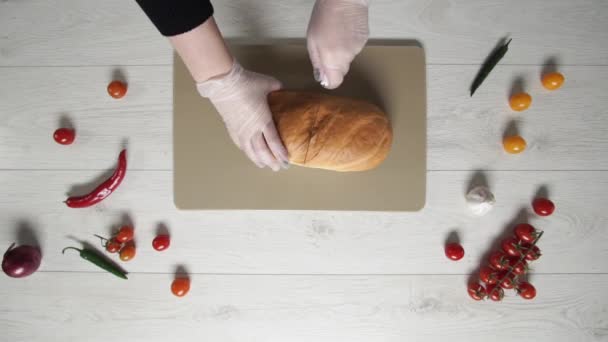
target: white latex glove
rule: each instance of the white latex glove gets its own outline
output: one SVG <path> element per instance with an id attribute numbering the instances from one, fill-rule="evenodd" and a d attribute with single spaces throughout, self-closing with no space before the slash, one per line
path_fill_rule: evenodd
<path id="1" fill-rule="evenodd" d="M 288 154 L 275 127 L 268 104 L 267 96 L 269 92 L 281 89 L 281 83 L 272 77 L 245 70 L 235 59 L 229 73 L 197 84 L 197 88 L 201 96 L 208 98 L 220 114 L 234 143 L 260 168 L 267 166 L 276 171 L 288 167 Z"/>
<path id="2" fill-rule="evenodd" d="M 369 35 L 368 16 L 368 9 L 370 0 L 317 0 L 314 6 L 307 31 L 307 45 L 309 54 L 314 70 L 315 80 L 319 81 L 323 87 L 330 89 L 337 88 L 342 82 L 349 69 L 351 62 L 362 49 L 367 41 Z"/>

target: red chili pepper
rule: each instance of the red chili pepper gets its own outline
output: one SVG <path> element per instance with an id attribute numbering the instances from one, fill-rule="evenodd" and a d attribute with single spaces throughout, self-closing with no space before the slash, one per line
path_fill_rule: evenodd
<path id="1" fill-rule="evenodd" d="M 81 208 L 88 207 L 100 202 L 107 197 L 120 185 L 126 174 L 127 163 L 126 156 L 126 150 L 122 150 L 119 155 L 118 161 L 118 165 L 112 176 L 105 181 L 88 194 L 86 195 L 74 197 L 69 197 L 65 202 L 69 208 Z"/>

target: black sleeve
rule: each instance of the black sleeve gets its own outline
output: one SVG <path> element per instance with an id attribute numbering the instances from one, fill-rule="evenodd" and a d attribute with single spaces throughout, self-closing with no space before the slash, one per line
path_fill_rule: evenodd
<path id="1" fill-rule="evenodd" d="M 163 36 L 174 36 L 191 30 L 203 23 L 213 15 L 213 8 L 209 0 L 136 0 L 139 5 L 154 24 Z"/>

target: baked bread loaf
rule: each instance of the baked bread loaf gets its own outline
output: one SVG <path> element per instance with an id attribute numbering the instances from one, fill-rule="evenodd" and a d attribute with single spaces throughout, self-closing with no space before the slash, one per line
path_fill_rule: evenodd
<path id="1" fill-rule="evenodd" d="M 312 92 L 288 91 L 276 91 L 268 95 L 269 105 L 279 133 L 289 153 L 290 162 L 296 165 L 338 171 L 362 171 L 376 168 L 388 155 L 392 141 L 392 132 L 390 123 L 386 115 L 376 106 L 364 101 Z"/>

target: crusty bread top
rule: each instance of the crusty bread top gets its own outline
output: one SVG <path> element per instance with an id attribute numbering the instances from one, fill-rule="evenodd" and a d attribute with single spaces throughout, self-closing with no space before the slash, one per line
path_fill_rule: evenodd
<path id="1" fill-rule="evenodd" d="M 364 101 L 312 92 L 288 91 L 278 91 L 269 94 L 268 98 L 271 111 L 279 133 L 289 153 L 290 162 L 297 165 L 339 171 L 360 171 L 372 169 L 379 165 L 387 156 L 392 142 L 392 131 L 388 118 L 377 106 Z"/>

